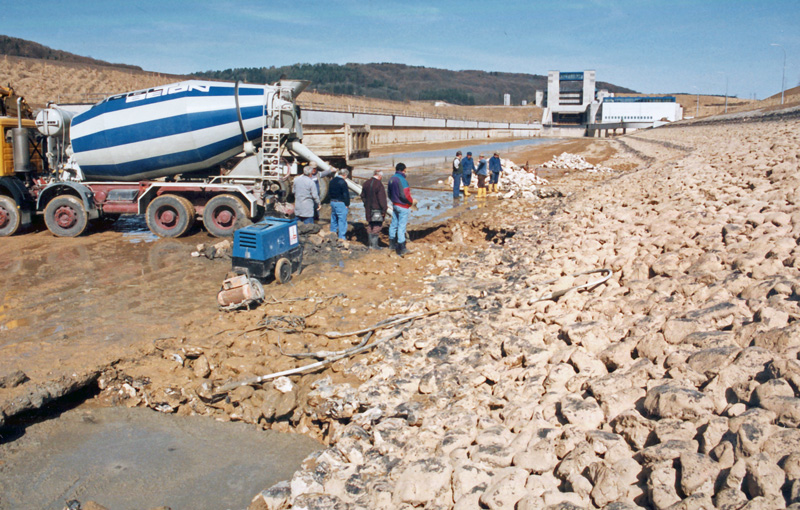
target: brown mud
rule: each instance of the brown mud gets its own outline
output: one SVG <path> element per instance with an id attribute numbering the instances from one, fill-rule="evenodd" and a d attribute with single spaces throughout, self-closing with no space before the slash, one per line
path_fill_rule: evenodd
<path id="1" fill-rule="evenodd" d="M 197 244 L 218 242 L 200 230 L 178 240 L 154 240 L 134 218 L 76 239 L 53 238 L 46 229 L 7 239 L 8 255 L 2 263 L 8 276 L 0 285 L 0 376 L 20 370 L 30 379 L 15 387 L 0 388 L 0 417 L 8 423 L 20 423 L 14 415 L 37 408 L 85 385 L 96 385 L 101 392 L 77 410 L 107 406 L 146 407 L 173 415 L 204 415 L 219 421 L 236 421 L 282 432 L 299 432 L 325 442 L 330 439 L 326 423 L 309 410 L 309 395 L 321 379 L 357 384 L 374 373 L 351 370 L 355 364 L 378 354 L 369 351 L 308 373 L 291 377 L 292 388 L 284 393 L 268 382 L 260 387 L 244 386 L 223 394 L 217 390 L 223 384 L 306 365 L 318 359 L 288 357 L 287 353 L 347 350 L 364 337 L 327 338 L 324 332 L 357 330 L 397 315 L 409 314 L 409 303 L 431 290 L 426 284 L 475 250 L 492 244 L 501 245 L 514 234 L 513 226 L 503 225 L 499 198 L 477 199 L 471 197 L 442 213 L 449 219 L 412 224 L 409 228 L 410 254 L 402 258 L 385 248 L 378 251 L 366 250 L 360 203 L 352 205 L 347 243 L 342 244 L 329 235 L 322 219 L 319 233 L 305 235 L 304 269 L 286 285 L 266 284 L 266 302 L 253 309 L 229 313 L 218 311 L 214 297 L 230 266 L 230 260 L 189 256 Z M 590 161 L 625 168 L 631 158 L 619 158 L 610 142 L 575 143 L 571 141 L 506 155 L 518 163 L 545 161 L 564 151 L 582 152 Z M 592 186 L 609 175 L 549 171 L 550 187 L 568 191 Z M 408 170 L 412 186 L 434 182 L 445 176 Z M 557 198 L 533 203 L 532 209 L 558 207 Z M 386 227 L 380 244 L 387 246 Z"/>
<path id="2" fill-rule="evenodd" d="M 160 387 L 196 386 L 192 360 L 183 355 L 179 364 L 172 355 L 190 346 L 221 353 L 237 352 L 247 360 L 247 367 L 226 368 L 216 354 L 206 354 L 213 373 L 208 380 L 219 381 L 294 367 L 297 363 L 279 352 L 346 348 L 348 343 L 309 332 L 291 335 L 265 330 L 253 330 L 264 317 L 312 314 L 305 320 L 308 330 L 359 328 L 406 311 L 394 301 L 419 293 L 424 279 L 430 279 L 440 272 L 437 260 L 498 238 L 491 212 L 496 199 L 470 200 L 443 211 L 461 229 L 454 243 L 452 225 L 433 222 L 412 225 L 409 230 L 411 254 L 401 259 L 387 249 L 374 252 L 366 250 L 361 208 L 357 202 L 351 207 L 349 241 L 345 246 L 319 233 L 307 236 L 303 271 L 287 285 L 267 284 L 267 302 L 304 298 L 308 300 L 278 304 L 265 304 L 253 311 L 221 313 L 215 303 L 216 292 L 230 267 L 229 259 L 208 260 L 189 256 L 197 244 L 217 241 L 198 229 L 189 237 L 178 239 L 154 239 L 137 218 L 124 219 L 105 231 L 101 227 L 79 238 L 55 238 L 45 229 L 4 239 L 5 254 L 0 266 L 6 276 L 0 284 L 0 376 L 22 370 L 29 380 L 19 386 L 0 389 L 0 419 L 34 409 L 110 369 L 116 374 L 148 378 Z M 545 161 L 564 151 L 582 152 L 590 162 L 607 161 L 615 152 L 608 142 L 573 140 L 509 155 L 518 163 Z M 596 175 L 551 171 L 552 186 L 581 187 L 602 178 Z M 409 168 L 411 186 L 427 184 L 445 176 L 415 173 Z M 321 297 L 341 295 L 336 298 L 319 305 Z M 388 243 L 386 226 L 381 245 Z"/>

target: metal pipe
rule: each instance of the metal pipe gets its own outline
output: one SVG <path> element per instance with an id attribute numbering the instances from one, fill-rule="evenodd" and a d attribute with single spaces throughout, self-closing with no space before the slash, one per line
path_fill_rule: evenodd
<path id="1" fill-rule="evenodd" d="M 336 169 L 320 158 L 307 147 L 297 140 L 293 140 L 288 142 L 286 145 L 289 150 L 308 161 L 316 163 L 319 168 L 324 172 L 328 172 Z M 345 179 L 350 190 L 360 195 L 362 188 L 360 185 L 349 179 Z"/>
<path id="2" fill-rule="evenodd" d="M 21 105 L 22 97 L 18 97 L 16 102 L 17 102 L 18 125 L 18 128 L 22 128 L 21 107 Z"/>

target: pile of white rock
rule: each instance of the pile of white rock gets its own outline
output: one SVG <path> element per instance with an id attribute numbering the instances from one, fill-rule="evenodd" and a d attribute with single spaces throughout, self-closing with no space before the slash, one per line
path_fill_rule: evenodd
<path id="1" fill-rule="evenodd" d="M 554 156 L 552 160 L 543 164 L 542 167 L 552 169 L 580 170 L 589 173 L 609 173 L 614 172 L 612 168 L 607 167 L 600 165 L 593 165 L 585 160 L 582 156 L 565 152 L 558 156 Z"/>
<path id="2" fill-rule="evenodd" d="M 535 170 L 515 165 L 513 161 L 505 159 L 501 159 L 501 163 L 503 170 L 500 179 L 500 186 L 503 198 L 512 198 L 533 199 L 538 197 L 537 186 L 549 184 L 547 180 L 540 177 L 536 174 Z"/>

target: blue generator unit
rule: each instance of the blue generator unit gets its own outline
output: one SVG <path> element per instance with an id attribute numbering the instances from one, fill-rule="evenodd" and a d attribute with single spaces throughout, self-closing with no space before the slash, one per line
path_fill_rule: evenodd
<path id="1" fill-rule="evenodd" d="M 296 219 L 289 219 L 268 217 L 255 224 L 240 229 L 235 232 L 232 259 L 233 271 L 254 278 L 268 280 L 273 278 L 280 283 L 286 283 L 291 279 L 292 274 L 300 271 L 303 253 L 303 247 L 299 239 L 298 224 Z"/>

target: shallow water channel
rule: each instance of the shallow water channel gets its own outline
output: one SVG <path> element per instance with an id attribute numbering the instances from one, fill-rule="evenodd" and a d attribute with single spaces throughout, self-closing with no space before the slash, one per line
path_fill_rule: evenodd
<path id="1" fill-rule="evenodd" d="M 91 500 L 111 509 L 134 510 L 166 506 L 176 509 L 244 509 L 258 492 L 282 480 L 289 479 L 305 456 L 323 446 L 311 439 L 297 434 L 282 434 L 239 423 L 222 423 L 206 417 L 170 416 L 142 408 L 88 408 L 84 406 L 61 414 L 58 418 L 30 425 L 22 436 L 15 441 L 0 445 L 0 509 L 34 509 L 61 510 L 67 501 L 77 500 L 84 504 Z"/>

